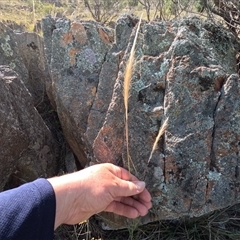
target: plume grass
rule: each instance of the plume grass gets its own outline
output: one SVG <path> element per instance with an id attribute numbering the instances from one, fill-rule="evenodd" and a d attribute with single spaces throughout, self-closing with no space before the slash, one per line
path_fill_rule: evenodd
<path id="1" fill-rule="evenodd" d="M 151 157 L 152 159 L 152 156 L 157 147 L 157 143 L 158 143 L 161 137 L 164 133 L 168 125 L 168 117 L 164 122 L 160 128 L 157 136 L 154 143 L 149 157 L 148 162 L 149 164 Z"/>
<path id="2" fill-rule="evenodd" d="M 128 100 L 129 100 L 131 84 L 132 74 L 135 62 L 135 49 L 138 35 L 141 23 L 141 17 L 139 21 L 134 40 L 131 50 L 129 58 L 127 62 L 124 76 L 124 80 L 123 93 L 124 98 L 125 116 L 125 133 L 126 143 L 127 153 L 128 169 L 130 172 L 130 162 L 131 164 L 136 172 L 137 172 L 133 162 L 130 155 L 129 148 L 129 135 L 128 116 Z"/>

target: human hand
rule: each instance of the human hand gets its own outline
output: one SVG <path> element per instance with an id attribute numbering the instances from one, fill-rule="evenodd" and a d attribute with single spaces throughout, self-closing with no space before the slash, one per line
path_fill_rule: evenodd
<path id="1" fill-rule="evenodd" d="M 87 219 L 91 216 L 102 211 L 112 212 L 130 218 L 134 218 L 146 215 L 148 211 L 152 206 L 150 193 L 145 189 L 145 183 L 140 181 L 126 170 L 112 164 L 106 163 L 92 166 L 81 171 L 62 176 L 49 179 L 47 180 L 52 184 L 56 197 L 56 208 L 55 229 L 62 223 L 69 224 L 75 224 Z"/>

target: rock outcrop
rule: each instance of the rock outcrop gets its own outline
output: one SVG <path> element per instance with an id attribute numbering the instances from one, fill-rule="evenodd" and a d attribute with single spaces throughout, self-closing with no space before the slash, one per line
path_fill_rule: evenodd
<path id="1" fill-rule="evenodd" d="M 22 58 L 21 58 L 19 53 L 19 49 L 17 45 L 14 32 L 8 27 L 1 22 L 0 23 L 0 65 L 9 65 L 12 69 L 18 73 L 23 81 L 27 81 L 28 80 L 28 71 L 23 62 Z M 27 82 L 23 83 L 27 84 Z"/>
<path id="2" fill-rule="evenodd" d="M 136 58 L 131 85 L 129 103 L 129 152 L 133 162 L 129 170 L 140 179 L 146 181 L 147 187 L 153 196 L 153 208 L 146 217 L 140 218 L 135 223 L 144 224 L 155 220 L 174 219 L 186 216 L 195 217 L 203 215 L 217 209 L 240 203 L 240 113 L 240 84 L 236 60 L 237 54 L 240 50 L 240 44 L 234 35 L 223 28 L 209 21 L 204 21 L 198 18 L 190 18 L 175 22 L 142 22 L 136 48 Z M 91 21 L 72 21 L 68 19 L 47 17 L 43 19 L 44 49 L 42 38 L 34 34 L 14 34 L 11 30 L 0 23 L 0 64 L 9 66 L 0 66 L 1 101 L 0 108 L 0 144 L 1 148 L 0 189 L 7 188 L 9 183 L 13 182 L 12 177 L 28 181 L 40 176 L 49 176 L 55 174 L 57 164 L 56 155 L 57 149 L 51 133 L 36 109 L 42 96 L 44 100 L 48 97 L 58 114 L 65 137 L 74 154 L 69 150 L 66 159 L 67 170 L 75 171 L 74 161 L 76 157 L 80 168 L 103 162 L 109 162 L 129 169 L 126 146 L 123 97 L 124 73 L 139 19 L 134 16 L 123 15 L 116 23 L 115 31 Z M 107 228 L 119 228 L 129 226 L 130 220 L 111 214 L 103 213 L 101 219 L 105 219 L 103 225 Z M 167 118 L 169 125 L 150 158 L 150 154 L 159 129 Z"/>
<path id="3" fill-rule="evenodd" d="M 0 191 L 17 186 L 25 182 L 33 180 L 39 177 L 48 177 L 56 175 L 58 171 L 60 155 L 61 151 L 59 141 L 61 137 L 57 136 L 58 133 L 55 120 L 57 120 L 56 116 L 49 103 L 46 92 L 46 86 L 50 79 L 46 58 L 44 52 L 43 39 L 39 36 L 33 33 L 15 33 L 8 27 L 0 22 L 0 79 L 1 83 L 0 124 L 1 139 L 0 150 L 1 155 L 0 160 L 1 165 L 0 170 Z"/>
<path id="4" fill-rule="evenodd" d="M 0 66 L 0 136 L 1 134 L 0 143 L 0 191 L 11 187 L 15 187 L 23 183 L 34 180 L 39 177 L 49 177 L 57 174 L 57 147 L 51 133 L 33 105 L 31 96 L 20 77 L 13 70 L 6 66 Z"/>
<path id="5" fill-rule="evenodd" d="M 87 164 L 88 159 L 87 155 L 91 153 L 91 145 L 87 143 L 85 135 L 87 127 L 88 117 L 94 101 L 99 82 L 99 77 L 101 74 L 101 70 L 107 54 L 111 46 L 111 30 L 100 26 L 94 22 L 72 22 L 68 19 L 53 19 L 47 16 L 43 21 L 43 29 L 48 61 L 50 65 L 52 80 L 52 93 L 58 114 L 63 130 L 65 136 L 69 144 L 83 167 Z"/>
<path id="6" fill-rule="evenodd" d="M 153 197 L 153 208 L 147 216 L 138 220 L 141 224 L 160 219 L 174 219 L 185 216 L 194 217 L 240 202 L 239 188 L 240 180 L 239 171 L 240 165 L 239 158 L 240 126 L 239 77 L 237 73 L 236 55 L 240 48 L 240 44 L 232 34 L 223 28 L 208 21 L 203 21 L 198 18 L 192 18 L 174 22 L 160 22 L 142 23 L 136 49 L 136 61 L 132 79 L 129 103 L 129 145 L 131 158 L 135 166 L 129 170 L 146 182 Z M 138 19 L 133 16 L 123 16 L 116 22 L 115 41 L 111 42 L 111 31 L 93 22 L 72 22 L 67 19 L 55 19 L 48 17 L 43 20 L 44 37 L 52 76 L 53 96 L 66 138 L 82 166 L 104 162 L 110 162 L 127 168 L 123 97 L 124 72 L 135 34 Z M 115 228 L 128 226 L 129 220 L 109 214 L 103 214 L 108 226 Z M 168 117 L 168 126 L 155 151 L 149 160 L 150 153 L 160 127 Z"/>
<path id="7" fill-rule="evenodd" d="M 50 76 L 45 53 L 44 46 L 43 38 L 35 33 L 22 32 L 20 33 L 15 33 L 14 36 L 16 40 L 18 50 L 24 64 L 27 69 L 28 73 L 28 80 L 25 84 L 32 96 L 33 100 L 34 106 L 38 107 L 47 98 L 47 89 L 51 88 L 51 78 Z M 51 100 L 51 95 L 48 96 Z"/>

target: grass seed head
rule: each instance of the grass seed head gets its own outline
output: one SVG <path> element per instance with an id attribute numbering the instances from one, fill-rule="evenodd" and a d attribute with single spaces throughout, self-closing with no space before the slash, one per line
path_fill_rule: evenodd
<path id="1" fill-rule="evenodd" d="M 130 156 L 129 149 L 129 140 L 128 121 L 128 102 L 130 94 L 131 82 L 133 69 L 135 61 L 135 51 L 136 43 L 140 27 L 141 23 L 141 18 L 140 18 L 136 32 L 133 44 L 131 50 L 129 59 L 128 59 L 125 71 L 124 79 L 123 94 L 124 98 L 125 116 L 125 133 L 127 152 L 128 169 L 130 172 L 130 162 L 136 172 L 136 169 L 132 160 Z"/>
<path id="2" fill-rule="evenodd" d="M 152 156 L 157 147 L 157 143 L 158 143 L 161 137 L 164 133 L 168 125 L 168 117 L 164 122 L 160 128 L 157 136 L 154 143 L 149 157 L 148 162 L 149 164 L 151 157 L 152 159 Z"/>

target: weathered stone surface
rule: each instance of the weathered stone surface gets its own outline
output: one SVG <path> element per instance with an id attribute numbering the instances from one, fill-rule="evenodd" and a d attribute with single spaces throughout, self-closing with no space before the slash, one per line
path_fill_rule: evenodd
<path id="1" fill-rule="evenodd" d="M 53 137 L 35 108 L 32 103 L 30 95 L 19 75 L 18 75 L 7 66 L 0 66 L 0 136 L 1 134 L 0 143 L 0 192 L 3 188 L 14 187 L 22 183 L 33 180 L 39 177 L 48 177 L 56 174 L 57 166 L 57 149 Z"/>
<path id="2" fill-rule="evenodd" d="M 138 51 L 138 58 L 133 79 L 131 96 L 129 101 L 130 153 L 136 168 L 138 177 L 145 180 L 153 196 L 154 205 L 148 216 L 138 220 L 143 223 L 159 219 L 174 219 L 184 216 L 200 216 L 213 210 L 225 207 L 237 203 L 239 198 L 238 153 L 239 134 L 240 126 L 237 117 L 240 111 L 238 97 L 240 89 L 238 75 L 234 75 L 236 68 L 235 55 L 239 49 L 239 45 L 231 34 L 206 22 L 202 22 L 197 19 L 183 20 L 178 24 L 167 25 L 161 24 L 149 24 L 142 26 L 143 35 L 139 38 Z M 122 91 L 123 71 L 120 70 L 118 79 L 115 86 L 112 101 L 104 124 L 95 141 L 94 152 L 97 157 L 98 161 L 105 161 L 109 157 L 113 163 L 126 165 L 124 134 L 124 126 L 122 117 L 122 100 L 115 101 L 122 98 Z M 167 130 L 152 158 L 148 164 L 149 155 L 160 124 L 165 118 L 169 118 Z M 127 220 L 124 224 L 117 216 L 107 218 L 116 223 L 115 227 L 129 224 Z M 160 38 L 157 38 L 153 32 L 157 32 Z"/>
<path id="3" fill-rule="evenodd" d="M 33 98 L 34 106 L 39 106 L 43 102 L 46 97 L 47 92 L 52 93 L 51 89 L 52 85 L 51 79 L 49 74 L 47 62 L 45 54 L 43 38 L 35 33 L 22 32 L 24 33 L 15 33 L 15 38 L 17 43 L 17 47 L 24 64 L 28 71 L 28 80 L 26 86 L 30 92 Z M 49 97 L 53 105 L 54 105 L 53 97 L 49 93 Z"/>
<path id="4" fill-rule="evenodd" d="M 113 47 L 107 56 L 105 61 L 102 65 L 101 71 L 99 77 L 99 82 L 96 95 L 88 117 L 87 124 L 86 134 L 85 135 L 90 146 L 92 146 L 95 139 L 98 133 L 101 128 L 104 121 L 107 110 L 112 97 L 112 93 L 117 76 L 118 72 L 118 67 L 120 63 L 121 56 L 121 52 L 119 53 L 115 51 L 115 47 Z M 108 91 L 106 91 L 106 86 L 108 86 Z"/>
<path id="5" fill-rule="evenodd" d="M 28 77 L 28 72 L 19 53 L 19 49 L 18 49 L 13 30 L 12 30 L 1 22 L 0 23 L 0 65 L 8 65 L 15 71 L 19 74 L 26 85 L 27 85 Z"/>
<path id="6" fill-rule="evenodd" d="M 104 61 L 111 44 L 108 34 L 109 30 L 104 28 L 96 23 L 92 22 L 72 22 L 67 19 L 53 19 L 47 16 L 43 21 L 43 29 L 46 47 L 48 51 L 48 60 L 50 62 L 53 90 L 57 111 L 62 125 L 64 134 L 70 146 L 79 160 L 82 166 L 85 166 L 87 159 L 86 155 L 89 150 L 87 147 L 87 141 L 84 136 L 87 126 L 87 119 L 95 97 L 102 65 Z"/>
<path id="7" fill-rule="evenodd" d="M 7 26 L 0 22 L 0 64 L 9 66 L 20 75 L 22 80 L 29 91 L 32 97 L 33 102 L 35 107 L 41 108 L 41 104 L 44 103 L 48 97 L 54 107 L 54 101 L 52 95 L 52 83 L 48 68 L 47 61 L 44 49 L 43 38 L 39 36 L 35 33 L 21 32 L 14 32 Z M 49 94 L 47 97 L 47 92 Z"/>
<path id="8" fill-rule="evenodd" d="M 97 89 L 96 95 L 92 106 L 89 115 L 87 123 L 87 130 L 85 134 L 88 143 L 92 147 L 95 139 L 98 133 L 101 128 L 106 116 L 106 113 L 109 107 L 111 100 L 115 83 L 118 76 L 119 67 L 121 62 L 131 34 L 133 28 L 138 21 L 138 19 L 134 16 L 125 15 L 117 21 L 115 38 L 115 42 L 112 47 L 109 51 L 103 64 L 101 70 L 99 78 L 99 83 Z M 105 162 L 111 162 L 110 158 L 107 157 Z M 105 90 L 107 85 L 107 91 Z"/>
<path id="9" fill-rule="evenodd" d="M 129 144 L 131 158 L 137 171 L 132 166 L 130 170 L 141 179 L 145 180 L 153 198 L 153 208 L 146 217 L 136 220 L 141 224 L 161 219 L 174 219 L 185 216 L 198 216 L 239 202 L 239 161 L 240 123 L 239 80 L 235 56 L 240 49 L 240 45 L 232 34 L 221 27 L 197 18 L 191 18 L 175 22 L 154 22 L 142 24 L 137 42 L 136 61 L 132 81 L 129 102 Z M 76 24 L 65 19 L 45 19 L 45 42 L 51 51 L 48 61 L 51 62 L 51 69 L 53 77 L 53 90 L 58 112 L 67 139 L 82 165 L 89 161 L 93 164 L 103 162 L 110 162 L 128 168 L 124 127 L 123 85 L 125 68 L 135 34 L 137 19 L 132 16 L 124 16 L 117 21 L 115 32 L 115 44 L 100 36 L 105 29 L 91 23 L 80 22 Z M 132 221 L 110 214 L 103 214 L 108 226 L 115 228 L 128 226 Z M 151 159 L 148 158 L 159 129 L 163 121 L 168 118 L 167 129 Z"/>

